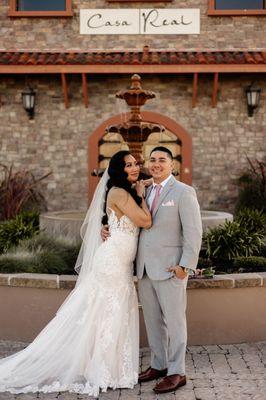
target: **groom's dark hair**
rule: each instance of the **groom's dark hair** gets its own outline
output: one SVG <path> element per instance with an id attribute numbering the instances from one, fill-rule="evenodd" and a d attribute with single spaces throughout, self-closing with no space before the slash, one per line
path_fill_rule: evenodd
<path id="1" fill-rule="evenodd" d="M 173 156 L 171 151 L 167 148 L 163 146 L 159 146 L 155 147 L 150 153 L 150 157 L 151 155 L 154 151 L 161 151 L 167 153 L 168 155 L 171 159 L 172 160 L 173 160 Z"/>

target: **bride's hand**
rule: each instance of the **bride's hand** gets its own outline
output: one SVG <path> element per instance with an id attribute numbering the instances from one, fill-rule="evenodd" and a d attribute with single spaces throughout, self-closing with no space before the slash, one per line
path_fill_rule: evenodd
<path id="1" fill-rule="evenodd" d="M 138 196 L 143 197 L 145 193 L 145 185 L 143 180 L 139 180 L 141 181 L 137 181 L 135 185 L 136 193 L 137 191 Z"/>
<path id="2" fill-rule="evenodd" d="M 148 187 L 153 184 L 153 178 L 148 178 L 150 179 L 143 180 L 143 182 L 146 188 L 147 187 Z"/>
<path id="3" fill-rule="evenodd" d="M 101 237 L 103 241 L 106 241 L 110 235 L 109 230 L 109 226 L 107 225 L 103 225 L 101 231 Z"/>

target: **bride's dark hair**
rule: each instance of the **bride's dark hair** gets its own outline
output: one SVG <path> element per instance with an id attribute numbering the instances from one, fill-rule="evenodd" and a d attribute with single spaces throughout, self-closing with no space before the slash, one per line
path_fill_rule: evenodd
<path id="1" fill-rule="evenodd" d="M 135 188 L 132 188 L 132 183 L 128 179 L 128 174 L 124 170 L 126 164 L 125 160 L 125 156 L 132 154 L 128 151 L 121 150 L 123 151 L 119 151 L 113 155 L 110 161 L 108 169 L 109 178 L 106 187 L 107 187 L 104 206 L 104 215 L 102 219 L 102 224 L 107 224 L 108 219 L 106 211 L 106 202 L 109 191 L 114 186 L 125 190 L 131 195 L 138 205 L 140 205 L 142 201 L 141 197 L 138 196 Z"/>

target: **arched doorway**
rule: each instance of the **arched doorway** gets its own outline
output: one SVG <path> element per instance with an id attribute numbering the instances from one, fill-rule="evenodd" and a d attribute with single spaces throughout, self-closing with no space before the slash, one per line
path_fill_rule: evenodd
<path id="1" fill-rule="evenodd" d="M 190 136 L 184 128 L 172 119 L 164 115 L 158 113 L 147 111 L 143 111 L 141 114 L 143 121 L 156 124 L 159 124 L 165 127 L 166 133 L 169 132 L 169 135 L 175 136 L 177 140 L 179 150 L 176 151 L 180 153 L 177 158 L 177 167 L 179 174 L 178 179 L 183 182 L 192 185 L 192 141 Z M 88 164 L 88 196 L 89 202 L 91 201 L 94 191 L 99 179 L 97 176 L 92 176 L 91 174 L 94 169 L 98 169 L 101 161 L 100 152 L 101 140 L 106 134 L 105 130 L 107 126 L 118 124 L 121 122 L 121 115 L 118 114 L 103 122 L 90 136 L 88 142 L 89 161 Z M 147 147 L 148 150 L 151 143 L 155 148 L 156 144 L 152 139 L 150 143 Z M 118 144 L 119 140 L 113 140 L 112 145 Z M 120 149 L 115 146 L 113 146 L 114 153 Z M 122 147 L 126 149 L 126 143 L 120 143 Z"/>

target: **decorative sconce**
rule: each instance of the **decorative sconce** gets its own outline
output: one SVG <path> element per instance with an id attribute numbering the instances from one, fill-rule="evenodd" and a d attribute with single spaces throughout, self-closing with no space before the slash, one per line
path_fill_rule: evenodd
<path id="1" fill-rule="evenodd" d="M 250 84 L 245 90 L 247 98 L 248 114 L 249 117 L 252 117 L 255 109 L 258 107 L 260 97 L 261 89 L 254 85 L 255 84 Z"/>
<path id="2" fill-rule="evenodd" d="M 29 119 L 33 119 L 34 117 L 35 99 L 36 93 L 31 87 L 27 87 L 22 93 L 22 100 L 23 106 L 25 110 L 28 114 L 29 115 Z"/>

